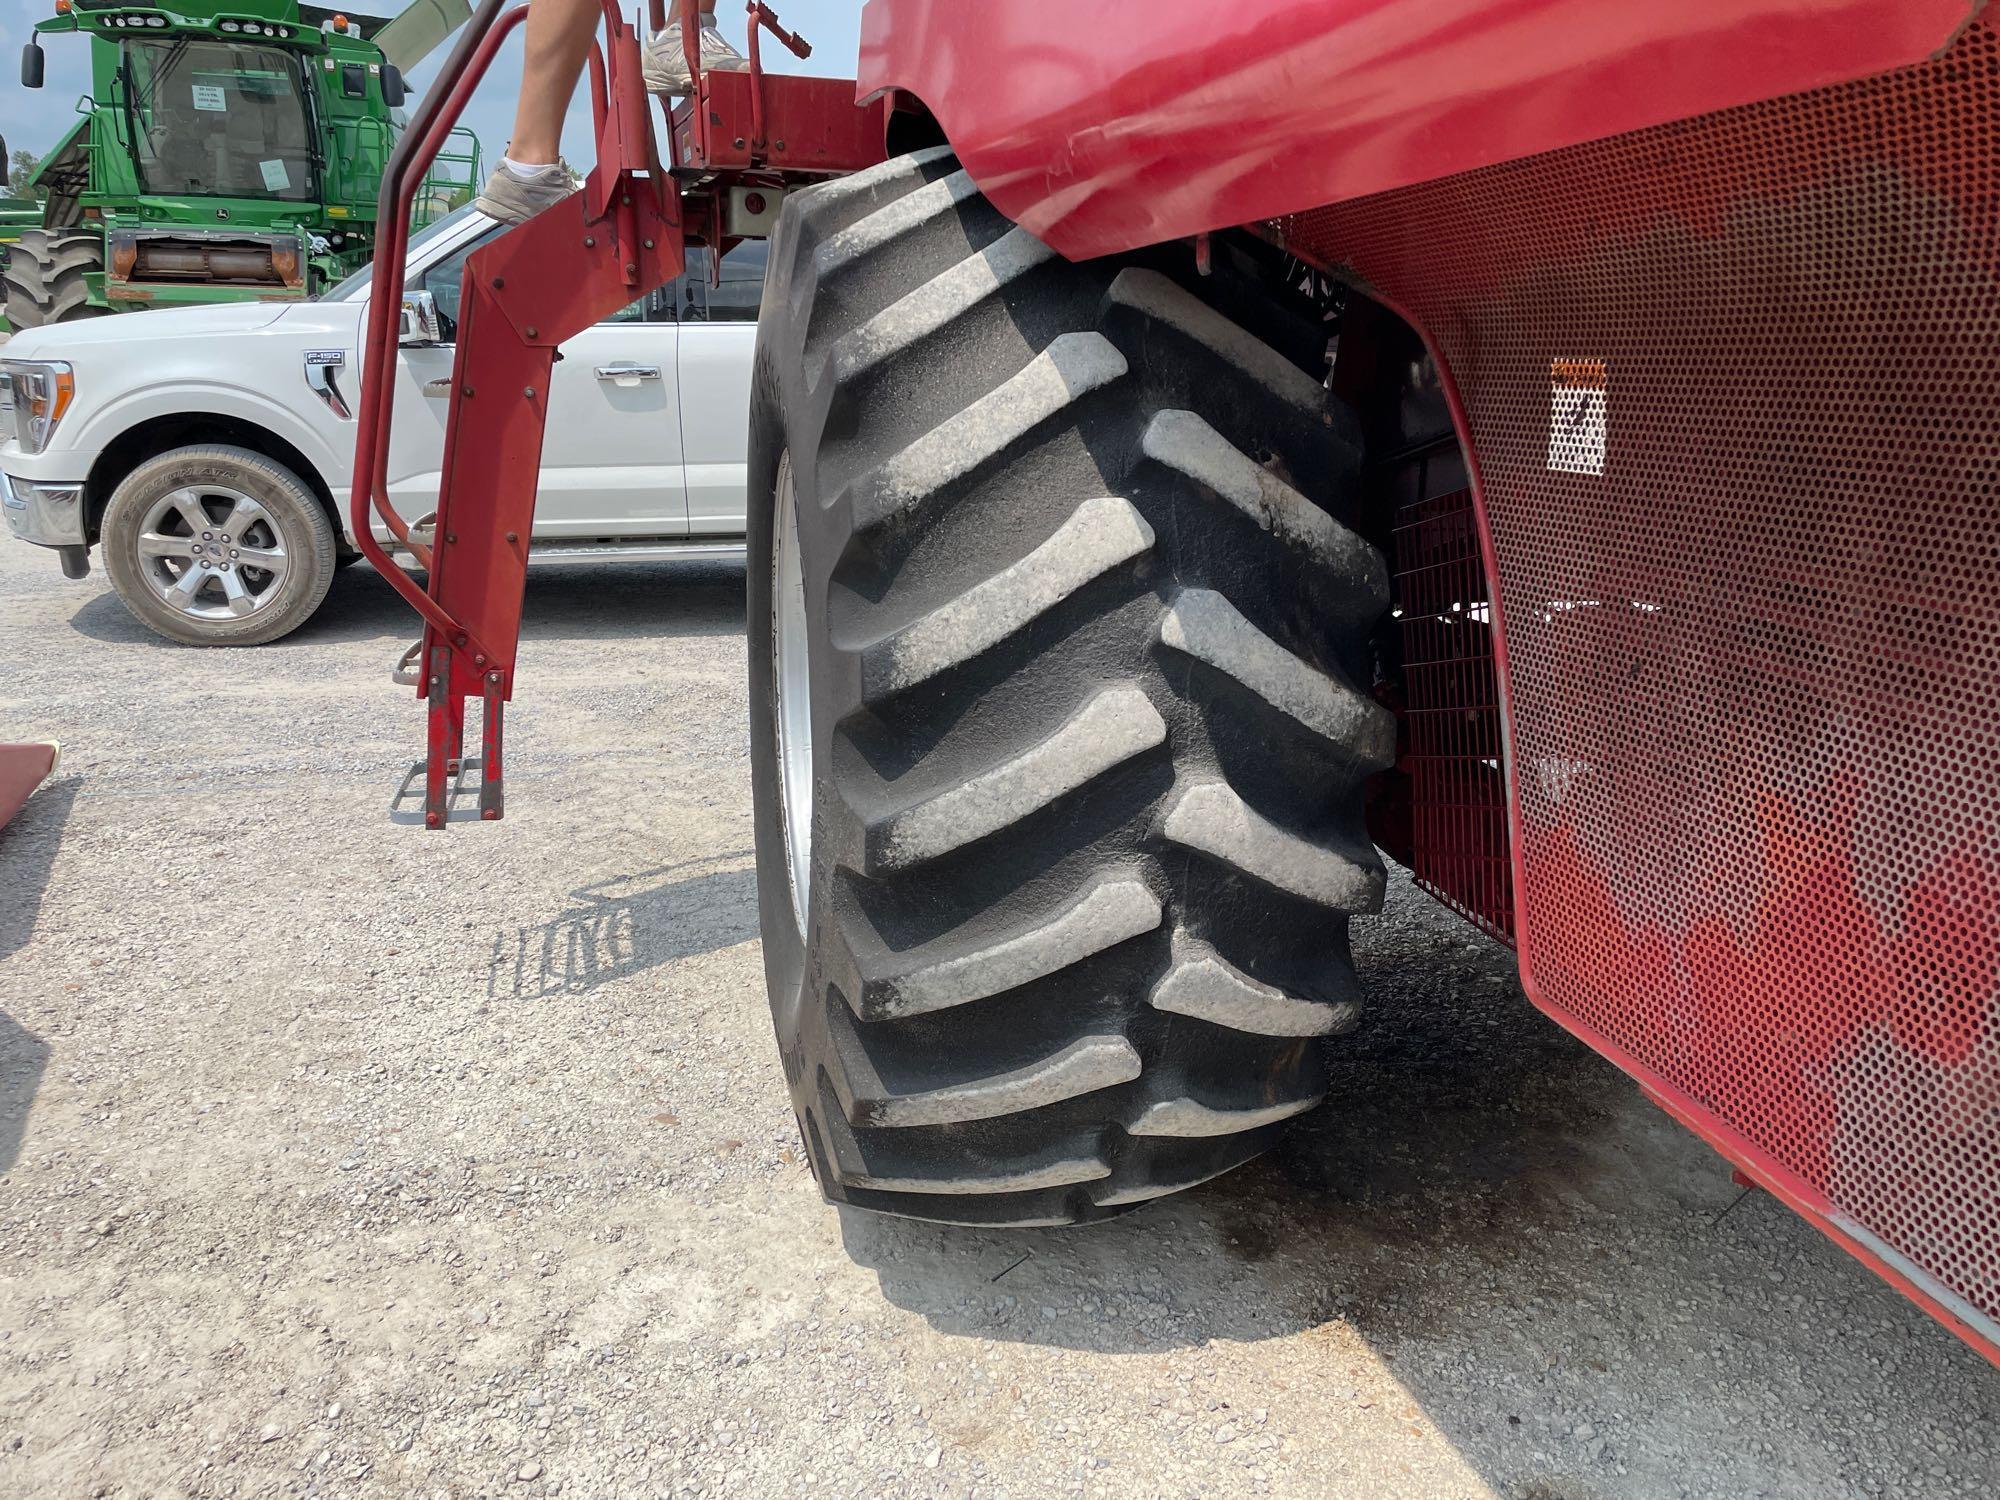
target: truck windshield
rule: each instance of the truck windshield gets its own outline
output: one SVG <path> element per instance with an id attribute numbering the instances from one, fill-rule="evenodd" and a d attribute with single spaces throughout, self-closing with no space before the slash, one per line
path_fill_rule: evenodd
<path id="1" fill-rule="evenodd" d="M 311 201 L 317 192 L 308 121 L 294 58 L 280 49 L 195 39 L 125 43 L 123 58 L 135 157 L 144 193 L 219 196 Z"/>
<path id="2" fill-rule="evenodd" d="M 466 204 L 411 236 L 406 249 L 406 283 L 414 289 L 422 280 L 415 268 L 424 260 L 423 253 L 430 244 L 457 230 L 461 225 L 474 218 L 490 223 L 474 204 Z M 348 277 L 323 293 L 316 300 L 335 302 L 348 300 L 362 295 L 372 282 L 373 266 L 371 262 L 363 265 Z"/>

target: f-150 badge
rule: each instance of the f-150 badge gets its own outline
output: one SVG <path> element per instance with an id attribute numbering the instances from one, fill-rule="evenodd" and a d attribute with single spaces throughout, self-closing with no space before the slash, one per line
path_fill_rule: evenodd
<path id="1" fill-rule="evenodd" d="M 303 355 L 306 383 L 339 420 L 351 420 L 351 411 L 336 379 L 336 372 L 344 366 L 346 357 L 344 349 L 306 350 Z"/>

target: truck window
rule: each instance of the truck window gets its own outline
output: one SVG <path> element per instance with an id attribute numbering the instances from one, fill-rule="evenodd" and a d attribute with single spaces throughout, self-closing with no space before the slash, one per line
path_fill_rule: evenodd
<path id="1" fill-rule="evenodd" d="M 466 204 L 413 235 L 408 243 L 406 264 L 421 259 L 420 252 L 430 244 L 454 232 L 464 221 L 478 213 L 474 205 Z M 322 301 L 343 301 L 363 294 L 372 283 L 373 265 L 372 261 L 362 264 L 354 273 L 321 294 Z"/>
<path id="2" fill-rule="evenodd" d="M 432 296 L 439 316 L 440 331 L 444 342 L 454 342 L 459 318 L 463 278 L 468 257 L 503 231 L 501 225 L 479 236 L 434 264 L 422 273 L 420 280 L 412 279 L 406 284 L 418 286 Z"/>
<path id="3" fill-rule="evenodd" d="M 684 322 L 756 322 L 761 301 L 768 254 L 768 240 L 743 240 L 723 255 L 719 287 L 708 286 L 709 248 L 690 245 L 686 251 L 686 267 L 683 277 L 672 285 L 677 294 L 677 317 Z"/>

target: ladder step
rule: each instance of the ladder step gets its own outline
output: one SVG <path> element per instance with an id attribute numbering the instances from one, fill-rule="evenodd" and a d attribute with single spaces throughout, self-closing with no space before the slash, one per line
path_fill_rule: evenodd
<path id="1" fill-rule="evenodd" d="M 478 801 L 484 775 L 484 758 L 475 756 L 448 760 L 445 767 L 447 780 L 445 822 L 481 821 L 483 815 Z M 427 762 L 420 760 L 413 763 L 392 796 L 389 814 L 391 823 L 409 826 L 429 826 L 424 804 Z"/>

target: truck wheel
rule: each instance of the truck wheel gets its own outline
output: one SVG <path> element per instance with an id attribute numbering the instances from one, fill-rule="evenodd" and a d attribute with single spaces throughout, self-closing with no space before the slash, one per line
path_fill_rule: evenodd
<path id="1" fill-rule="evenodd" d="M 103 244 L 101 235 L 40 229 L 24 230 L 19 241 L 8 246 L 4 272 L 6 315 L 14 331 L 56 323 L 103 315 L 109 310 L 89 303 L 86 273 L 103 270 Z"/>
<path id="2" fill-rule="evenodd" d="M 1213 277 L 1196 277 L 1185 250 L 1069 265 L 998 215 L 941 147 L 793 196 L 776 231 L 759 332 L 751 415 L 749 623 L 757 857 L 767 984 L 791 1096 L 820 1186 L 830 1200 L 929 1220 L 1022 1225 L 1091 1221 L 1208 1179 L 1261 1152 L 1324 1092 L 1319 1040 L 1349 1028 L 1357 1012 L 1346 920 L 1380 906 L 1385 874 L 1362 828 L 1361 783 L 1393 757 L 1394 718 L 1368 696 L 1368 639 L 1388 600 L 1384 560 L 1337 519 L 1355 484 L 1358 430 L 1310 372 L 1324 358 L 1325 330 L 1254 275 L 1250 252 L 1219 248 Z"/>
<path id="3" fill-rule="evenodd" d="M 330 517 L 301 479 L 269 457 L 232 445 L 199 445 L 170 450 L 139 465 L 117 486 L 104 513 L 99 536 L 107 570 L 118 595 L 140 621 L 159 634 L 190 645 L 254 645 L 280 638 L 300 626 L 325 599 L 335 567 L 336 538 Z"/>

